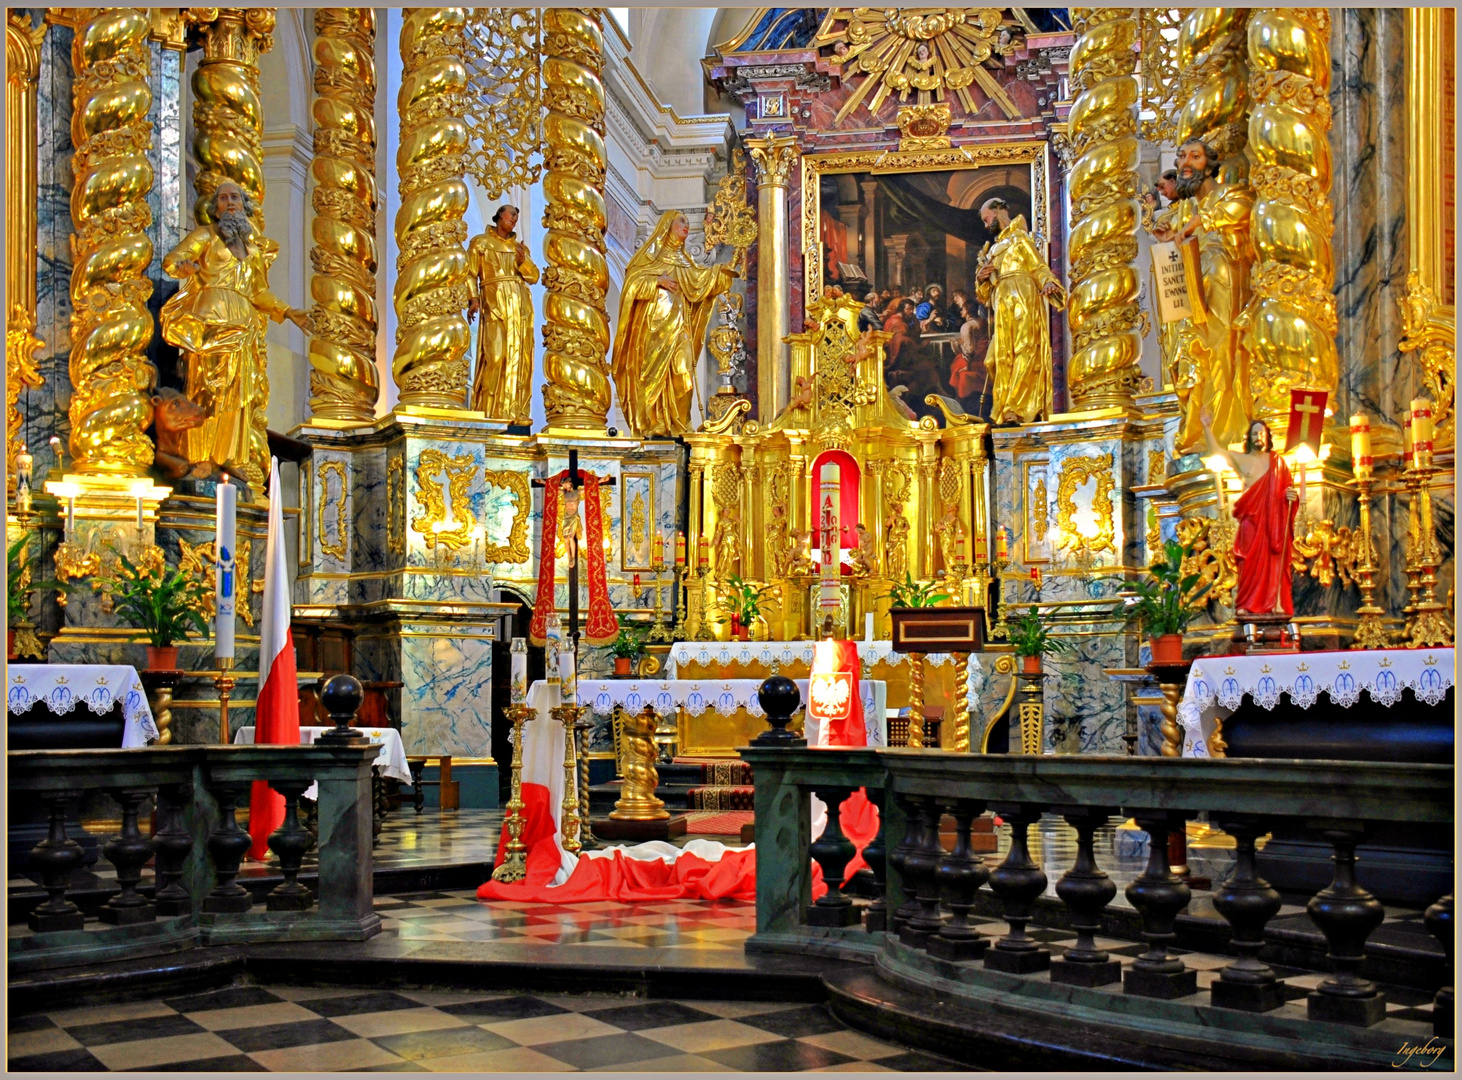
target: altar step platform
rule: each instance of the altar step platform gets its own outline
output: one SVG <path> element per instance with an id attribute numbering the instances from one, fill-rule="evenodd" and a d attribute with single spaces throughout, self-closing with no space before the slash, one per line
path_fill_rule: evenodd
<path id="1" fill-rule="evenodd" d="M 658 765 L 659 782 L 655 793 L 672 812 L 700 811 L 705 812 L 752 811 L 753 780 L 750 767 L 738 759 L 691 760 L 677 759 L 671 763 Z M 621 783 L 617 780 L 590 786 L 590 807 L 595 818 L 611 812 L 621 793 Z"/>

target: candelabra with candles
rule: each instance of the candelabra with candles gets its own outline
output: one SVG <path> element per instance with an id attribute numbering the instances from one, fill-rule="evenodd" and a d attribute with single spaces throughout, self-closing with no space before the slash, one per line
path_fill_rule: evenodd
<path id="1" fill-rule="evenodd" d="M 521 797 L 523 725 L 534 716 L 534 711 L 526 704 L 514 703 L 506 711 L 506 717 L 512 726 L 511 791 L 510 799 L 506 807 L 505 825 L 509 837 L 504 860 L 492 873 L 492 880 L 505 883 L 522 880 L 526 873 L 526 846 L 522 840 L 524 804 Z"/>
<path id="2" fill-rule="evenodd" d="M 990 576 L 996 587 L 997 618 L 995 623 L 990 629 L 990 639 L 995 640 L 1008 640 L 1008 625 L 1006 617 L 1006 605 L 1003 587 L 1005 569 L 1010 565 L 1007 533 L 1002 525 L 997 530 L 996 537 L 997 541 L 995 557 L 990 561 L 989 568 Z"/>
<path id="3" fill-rule="evenodd" d="M 1432 414 L 1433 403 L 1426 398 L 1411 401 L 1411 427 L 1412 447 L 1411 466 L 1405 474 L 1417 517 L 1413 561 L 1416 569 L 1419 591 L 1403 634 L 1404 642 L 1414 648 L 1431 647 L 1450 647 L 1453 643 L 1454 629 L 1444 607 L 1436 598 L 1437 570 L 1442 561 L 1440 546 L 1437 541 L 1429 479 L 1438 471 L 1432 462 L 1433 437 Z"/>
<path id="4" fill-rule="evenodd" d="M 1371 501 L 1374 478 L 1374 466 L 1371 448 L 1369 418 L 1363 414 L 1351 416 L 1352 464 L 1359 495 L 1359 526 L 1354 538 L 1355 578 L 1364 601 L 1358 611 L 1359 619 L 1351 645 L 1351 649 L 1383 649 L 1390 643 L 1390 637 L 1384 626 L 1385 611 L 1375 603 L 1377 564 L 1378 555 L 1372 539 Z"/>
<path id="5" fill-rule="evenodd" d="M 694 640 L 704 642 L 714 641 L 715 637 L 710 625 L 710 567 L 709 538 L 703 534 L 698 538 L 697 551 L 697 566 L 694 572 L 696 580 L 696 611 L 692 614 L 695 627 Z"/>
<path id="6" fill-rule="evenodd" d="M 670 627 L 663 622 L 662 577 L 665 567 L 664 557 L 657 544 L 652 558 L 651 567 L 654 578 L 654 608 L 651 628 L 647 638 L 648 642 L 665 643 L 675 640 Z"/>

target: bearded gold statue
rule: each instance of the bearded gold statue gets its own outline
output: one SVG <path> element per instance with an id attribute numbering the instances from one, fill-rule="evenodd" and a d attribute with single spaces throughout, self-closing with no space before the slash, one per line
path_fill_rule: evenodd
<path id="1" fill-rule="evenodd" d="M 1051 271 L 1028 229 L 1023 216 L 1011 218 L 1006 201 L 992 197 L 980 207 L 980 216 L 987 229 L 998 230 L 997 239 L 977 272 L 977 297 L 990 311 L 990 342 L 985 364 L 994 377 L 992 419 L 995 424 L 1031 423 L 1045 415 L 1052 395 L 1053 364 L 1047 302 L 1059 310 L 1065 307 L 1065 294 L 1055 274 Z"/>
<path id="2" fill-rule="evenodd" d="M 240 476 L 257 491 L 261 491 L 269 463 L 266 417 L 268 398 L 266 331 L 268 321 L 291 321 L 310 334 L 308 312 L 290 307 L 268 290 L 268 271 L 279 250 L 276 243 L 256 233 L 249 219 L 254 213 L 253 202 L 238 185 L 225 181 L 215 189 L 209 212 L 215 223 L 196 228 L 163 259 L 163 271 L 184 284 L 163 307 L 160 320 L 164 338 L 183 352 L 186 364 L 186 396 L 206 411 L 207 419 L 185 435 L 184 449 L 191 463 L 209 463 Z"/>
<path id="3" fill-rule="evenodd" d="M 715 297 L 728 289 L 735 272 L 729 265 L 703 267 L 694 263 L 683 249 L 690 228 L 685 216 L 675 211 L 665 212 L 648 240 L 628 264 L 621 293 L 618 325 L 614 340 L 612 374 L 630 433 L 637 437 L 676 436 L 690 431 L 690 406 L 694 391 L 695 370 Z"/>
<path id="4" fill-rule="evenodd" d="M 1248 351 L 1236 323 L 1248 305 L 1250 268 L 1255 258 L 1248 231 L 1254 196 L 1247 183 L 1221 184 L 1216 179 L 1222 159 L 1204 141 L 1190 140 L 1178 149 L 1177 201 L 1157 218 L 1153 236 L 1160 241 L 1198 239 L 1202 281 L 1202 316 L 1178 322 L 1174 355 L 1174 382 L 1182 418 L 1174 444 L 1178 456 L 1200 450 L 1206 444 L 1200 417 L 1205 410 L 1211 414 L 1213 431 L 1221 445 L 1227 446 L 1244 440 L 1252 410 Z"/>
<path id="5" fill-rule="evenodd" d="M 472 409 L 485 413 L 489 418 L 527 425 L 531 423 L 533 355 L 533 303 L 529 287 L 539 281 L 539 270 L 531 259 L 527 246 L 516 239 L 514 232 L 520 215 L 517 206 L 505 205 L 498 208 L 491 229 L 471 240 L 468 250 L 468 270 L 471 295 L 468 311 L 469 322 L 480 315 L 476 363 L 470 402 Z"/>

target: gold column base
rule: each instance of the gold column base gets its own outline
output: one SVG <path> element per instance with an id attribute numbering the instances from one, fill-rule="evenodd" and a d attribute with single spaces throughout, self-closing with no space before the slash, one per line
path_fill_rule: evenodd
<path id="1" fill-rule="evenodd" d="M 658 719 L 652 706 L 646 706 L 638 716 L 624 716 L 621 727 L 627 748 L 622 766 L 623 774 L 621 794 L 609 816 L 613 821 L 655 821 L 668 819 L 671 815 L 654 793 L 658 785 L 657 755 L 655 739 Z"/>
<path id="2" fill-rule="evenodd" d="M 535 714 L 528 705 L 518 704 L 507 707 L 506 715 L 513 728 L 513 752 L 511 762 L 511 796 L 506 808 L 505 823 L 509 837 L 503 862 L 493 870 L 492 880 L 502 883 L 521 881 L 526 875 L 525 848 L 521 838 L 524 825 L 523 811 L 524 805 L 521 798 L 523 724 Z"/>

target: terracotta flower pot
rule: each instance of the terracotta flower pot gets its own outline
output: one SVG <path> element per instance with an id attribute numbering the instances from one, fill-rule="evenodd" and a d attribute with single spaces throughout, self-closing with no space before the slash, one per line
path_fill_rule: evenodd
<path id="1" fill-rule="evenodd" d="M 1150 639 L 1152 663 L 1157 664 L 1181 664 L 1183 659 L 1183 634 L 1167 634 Z"/>
<path id="2" fill-rule="evenodd" d="M 146 649 L 147 655 L 147 670 L 154 671 L 173 671 L 178 670 L 177 664 L 178 646 L 158 647 L 148 645 Z"/>
<path id="3" fill-rule="evenodd" d="M 631 658 L 625 657 L 615 657 L 614 662 L 614 675 L 618 677 L 623 676 L 628 676 L 632 674 L 632 662 Z"/>
<path id="4" fill-rule="evenodd" d="M 1042 656 L 1021 656 L 1022 668 L 1022 672 L 1026 674 L 1040 674 L 1042 671 Z"/>

